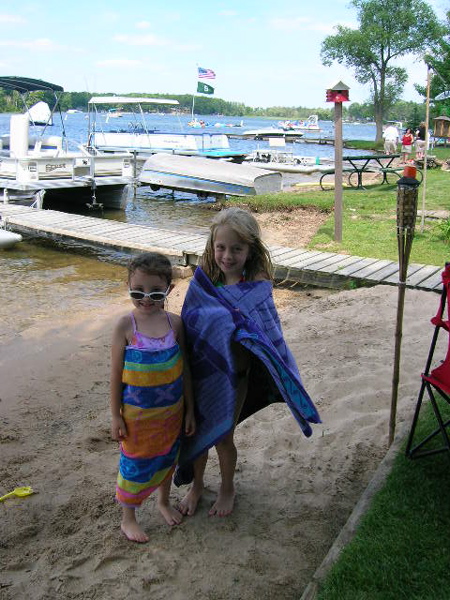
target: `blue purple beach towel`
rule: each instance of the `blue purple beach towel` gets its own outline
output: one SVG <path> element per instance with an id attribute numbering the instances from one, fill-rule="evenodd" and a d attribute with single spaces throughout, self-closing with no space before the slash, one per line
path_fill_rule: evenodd
<path id="1" fill-rule="evenodd" d="M 234 365 L 231 342 L 241 343 L 251 354 L 252 360 L 249 376 L 248 392 L 239 418 L 239 422 L 272 402 L 285 401 L 306 437 L 312 434 L 310 423 L 321 423 L 320 418 L 312 401 L 303 386 L 296 363 L 284 340 L 278 314 L 272 297 L 272 284 L 268 281 L 247 282 L 221 287 L 215 287 L 202 269 L 198 267 L 190 284 L 181 314 L 185 325 L 196 407 L 197 429 L 195 436 L 183 439 L 180 457 L 180 467 L 174 482 L 178 485 L 189 482 L 191 475 L 183 475 L 186 466 L 225 436 L 234 427 L 236 389 L 238 378 Z"/>

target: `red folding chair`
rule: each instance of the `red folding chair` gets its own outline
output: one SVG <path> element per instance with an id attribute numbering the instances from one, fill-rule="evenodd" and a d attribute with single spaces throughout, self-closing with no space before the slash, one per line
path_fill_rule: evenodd
<path id="1" fill-rule="evenodd" d="M 450 406 L 450 309 L 448 302 L 450 287 L 450 263 L 446 263 L 442 276 L 443 286 L 438 313 L 430 321 L 435 327 L 424 373 L 421 374 L 422 382 L 406 449 L 406 455 L 411 459 L 448 451 L 450 452 L 450 441 L 447 430 L 450 420 L 444 421 L 441 412 L 446 403 Z M 420 412 L 426 391 L 439 427 L 419 442 L 413 445 Z M 442 330 L 446 331 L 449 336 L 449 340 L 446 357 L 437 368 L 430 370 L 439 334 Z M 431 441 L 441 433 L 443 443 L 442 447 L 429 447 Z M 448 320 L 444 320 L 444 314 L 447 303 Z"/>

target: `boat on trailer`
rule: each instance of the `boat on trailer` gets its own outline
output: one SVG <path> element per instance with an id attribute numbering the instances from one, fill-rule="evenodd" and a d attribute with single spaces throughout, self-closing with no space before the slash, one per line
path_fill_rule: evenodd
<path id="1" fill-rule="evenodd" d="M 29 92 L 38 90 L 51 91 L 55 96 L 55 106 L 52 112 L 52 117 L 59 102 L 59 95 L 64 89 L 60 86 L 40 80 L 16 77 L 0 77 L 0 88 L 20 92 L 26 110 L 25 114 L 15 114 L 11 116 L 9 133 L 0 136 L 0 191 L 4 202 L 16 201 L 34 204 L 41 207 L 55 200 L 70 203 L 84 203 L 92 207 L 124 208 L 127 202 L 131 184 L 134 180 L 132 158 L 129 153 L 103 156 L 95 156 L 81 145 L 73 143 L 73 151 L 66 136 L 46 135 L 46 127 L 39 131 L 30 126 L 26 98 Z"/>
<path id="2" fill-rule="evenodd" d="M 131 152 L 136 156 L 139 170 L 147 158 L 156 153 L 170 153 L 188 156 L 196 156 L 212 158 L 226 158 L 239 162 L 243 161 L 246 154 L 239 151 L 234 151 L 230 148 L 228 136 L 222 133 L 212 132 L 163 132 L 149 127 L 144 110 L 145 105 L 168 106 L 176 107 L 180 104 L 177 100 L 162 98 L 115 96 L 93 96 L 88 103 L 88 139 L 87 148 L 91 151 L 102 153 Z M 130 111 L 126 114 L 129 120 L 128 125 L 118 128 L 102 118 L 102 110 L 111 105 L 115 105 Z"/>
<path id="3" fill-rule="evenodd" d="M 217 199 L 230 195 L 245 196 L 279 192 L 282 188 L 282 177 L 280 173 L 266 171 L 244 164 L 238 164 L 227 161 L 216 161 L 203 158 L 172 155 L 163 153 L 154 155 L 145 162 L 139 177 L 140 182 L 150 186 L 153 191 L 163 188 L 193 193 L 202 199 L 212 196 Z"/>

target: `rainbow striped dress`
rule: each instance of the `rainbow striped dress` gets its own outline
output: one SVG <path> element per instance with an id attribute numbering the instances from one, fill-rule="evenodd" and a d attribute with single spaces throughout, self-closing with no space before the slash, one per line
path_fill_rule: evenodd
<path id="1" fill-rule="evenodd" d="M 161 338 L 148 338 L 136 330 L 136 322 L 132 314 L 134 333 L 131 344 L 125 348 L 123 375 L 122 413 L 127 429 L 127 438 L 122 441 L 116 490 L 116 498 L 122 505 L 137 507 L 162 483 L 172 475 L 178 460 L 183 416 L 183 362 L 182 355 L 168 316 L 170 328 L 167 334 Z"/>

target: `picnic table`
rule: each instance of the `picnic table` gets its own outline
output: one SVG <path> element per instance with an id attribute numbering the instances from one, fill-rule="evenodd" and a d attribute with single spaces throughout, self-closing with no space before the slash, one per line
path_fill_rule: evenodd
<path id="1" fill-rule="evenodd" d="M 353 169 L 348 178 L 349 184 L 358 189 L 363 189 L 363 173 L 368 172 L 381 171 L 383 175 L 382 183 L 387 183 L 387 173 L 386 169 L 390 169 L 392 164 L 395 159 L 400 157 L 400 154 L 370 154 L 366 155 L 348 155 L 342 157 L 343 163 L 347 162 L 351 165 Z M 356 185 L 354 185 L 355 181 L 355 177 L 351 177 L 356 175 Z"/>
<path id="2" fill-rule="evenodd" d="M 390 183 L 389 179 L 389 175 L 394 175 L 396 180 L 402 176 L 404 166 L 398 167 L 393 167 L 392 164 L 395 159 L 400 157 L 400 154 L 365 154 L 361 155 L 347 155 L 342 157 L 343 165 L 343 172 L 348 172 L 348 181 L 349 185 L 357 189 L 364 189 L 363 182 L 363 173 L 382 173 L 382 178 L 381 184 Z M 323 173 L 320 179 L 320 188 L 326 189 L 323 184 L 326 177 L 335 173 L 335 169 L 331 169 Z M 422 177 L 422 173 L 418 170 L 417 174 L 420 181 Z"/>

